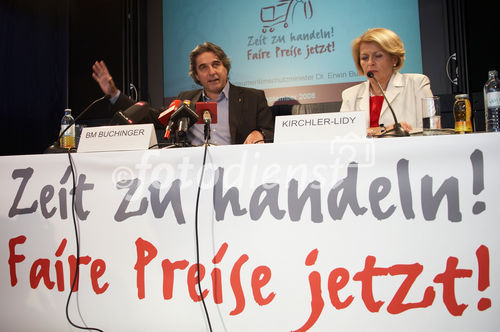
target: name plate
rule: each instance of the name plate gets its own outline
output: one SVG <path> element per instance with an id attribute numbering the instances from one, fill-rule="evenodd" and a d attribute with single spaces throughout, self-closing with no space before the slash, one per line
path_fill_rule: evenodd
<path id="1" fill-rule="evenodd" d="M 346 136 L 364 138 L 366 137 L 366 116 L 364 112 L 334 112 L 330 113 L 320 113 L 280 116 L 276 116 L 275 124 L 274 143 L 328 140 Z"/>
<path id="2" fill-rule="evenodd" d="M 137 124 L 135 125 L 101 126 L 102 127 L 87 127 L 83 128 L 77 150 L 77 152 L 90 152 L 111 151 L 134 150 L 146 150 L 152 147 L 157 148 L 157 139 L 153 124 Z"/>

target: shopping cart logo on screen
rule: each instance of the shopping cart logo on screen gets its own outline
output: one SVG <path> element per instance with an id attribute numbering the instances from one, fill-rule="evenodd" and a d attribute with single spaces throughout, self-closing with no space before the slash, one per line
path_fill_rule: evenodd
<path id="1" fill-rule="evenodd" d="M 264 34 L 268 29 L 271 33 L 275 30 L 274 26 L 282 24 L 284 28 L 288 28 L 288 24 L 290 18 L 292 24 L 295 16 L 296 15 L 300 15 L 300 10 L 302 7 L 304 16 L 306 19 L 310 19 L 313 15 L 313 9 L 312 5 L 311 0 L 279 0 L 279 2 L 277 5 L 261 8 L 260 17 L 263 26 L 262 30 Z"/>

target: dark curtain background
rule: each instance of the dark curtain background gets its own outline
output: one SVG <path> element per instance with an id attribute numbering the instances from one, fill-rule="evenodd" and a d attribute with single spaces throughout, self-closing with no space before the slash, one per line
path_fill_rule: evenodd
<path id="1" fill-rule="evenodd" d="M 40 153 L 57 138 L 59 123 L 67 103 L 67 95 L 68 5 L 66 1 L 54 0 L 39 1 L 33 0 L 1 0 L 0 5 L 0 110 L 0 154 L 21 154 Z"/>
<path id="2" fill-rule="evenodd" d="M 124 69 L 122 65 L 124 53 L 122 47 L 125 1 L 114 0 L 0 0 L 0 9 L 0 155 L 25 154 L 42 154 L 57 138 L 64 109 L 70 107 L 75 117 L 94 100 L 103 95 L 91 76 L 91 66 L 97 60 L 105 60 L 117 85 L 122 88 Z M 79 122 L 94 125 L 107 124 L 110 116 L 106 102 L 97 105 Z"/>

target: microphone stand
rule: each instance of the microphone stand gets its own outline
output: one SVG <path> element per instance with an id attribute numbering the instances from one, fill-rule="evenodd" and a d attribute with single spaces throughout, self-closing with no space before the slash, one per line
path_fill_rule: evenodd
<path id="1" fill-rule="evenodd" d="M 204 129 L 205 145 L 208 145 L 208 141 L 210 140 L 210 132 L 211 116 L 209 111 L 204 111 L 202 115 L 204 123 Z"/>
<path id="2" fill-rule="evenodd" d="M 394 124 L 393 128 L 385 132 L 378 136 L 379 137 L 391 136 L 400 137 L 410 136 L 409 132 L 404 129 L 398 121 L 397 119 L 394 111 L 381 86 L 378 81 L 375 77 L 373 73 L 374 72 L 369 71 L 368 73 L 367 71 L 367 77 L 371 78 L 375 81 L 383 96 L 388 105 L 389 108 L 392 114 L 394 120 Z"/>

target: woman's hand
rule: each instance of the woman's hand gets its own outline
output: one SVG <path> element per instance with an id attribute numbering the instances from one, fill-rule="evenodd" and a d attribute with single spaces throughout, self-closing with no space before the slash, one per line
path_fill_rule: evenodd
<path id="1" fill-rule="evenodd" d="M 409 132 L 414 129 L 412 127 L 409 123 L 405 122 L 407 121 L 401 121 L 403 122 L 399 122 L 399 123 L 403 129 Z M 390 125 L 392 126 L 387 127 L 387 130 L 393 129 L 394 125 Z"/>
<path id="2" fill-rule="evenodd" d="M 394 124 L 387 127 L 382 126 L 376 127 L 371 127 L 367 129 L 367 136 L 370 137 L 375 137 L 385 133 L 385 132 L 390 130 L 394 128 Z M 403 129 L 409 132 L 413 130 L 412 126 L 408 123 L 404 121 L 400 122 L 399 123 Z"/>

